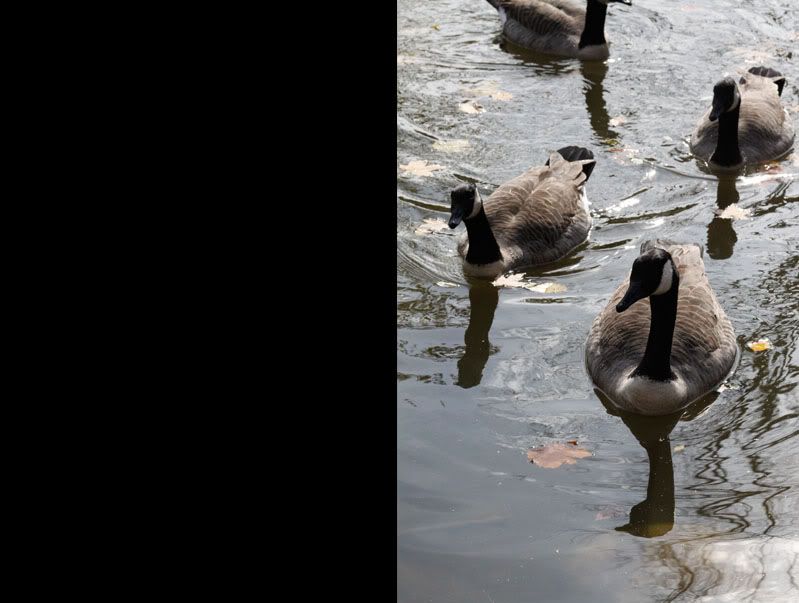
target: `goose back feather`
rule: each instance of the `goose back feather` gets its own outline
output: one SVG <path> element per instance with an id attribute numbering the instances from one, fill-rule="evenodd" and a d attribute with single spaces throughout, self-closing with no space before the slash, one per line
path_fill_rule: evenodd
<path id="1" fill-rule="evenodd" d="M 548 263 L 563 257 L 587 238 L 591 224 L 584 184 L 595 162 L 591 154 L 583 149 L 576 156 L 583 158 L 568 162 L 558 151 L 551 154 L 547 165 L 534 167 L 500 186 L 485 202 L 483 208 L 502 255 L 498 275 L 515 267 Z M 461 256 L 466 258 L 469 248 L 468 233 L 464 233 L 459 241 L 458 250 Z"/>

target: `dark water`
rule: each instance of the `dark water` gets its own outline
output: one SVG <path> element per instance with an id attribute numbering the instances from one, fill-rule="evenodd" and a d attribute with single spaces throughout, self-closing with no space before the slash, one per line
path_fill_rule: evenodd
<path id="1" fill-rule="evenodd" d="M 796 154 L 736 179 L 717 180 L 692 159 L 686 142 L 698 117 L 709 106 L 714 82 L 762 63 L 780 70 L 788 80 L 782 98 L 797 125 L 799 101 L 799 2 L 766 0 L 760 2 L 636 0 L 633 7 L 612 4 L 606 29 L 613 57 L 605 65 L 533 56 L 501 44 L 498 14 L 485 0 L 399 0 L 397 23 L 397 249 L 397 459 L 398 601 L 509 602 L 596 601 L 799 601 L 799 186 Z M 591 322 L 628 271 L 642 241 L 656 236 L 704 244 L 707 275 L 735 328 L 741 352 L 740 364 L 726 385 L 681 416 L 646 419 L 613 415 L 596 395 L 583 368 L 583 345 Z M 588 242 L 558 264 L 524 274 L 527 285 L 556 283 L 566 290 L 550 293 L 485 284 L 469 288 L 455 251 L 455 231 L 416 232 L 426 219 L 447 219 L 448 191 L 460 182 L 476 182 L 484 196 L 566 143 L 588 146 L 598 159 L 587 188 L 595 223 Z M 528 448 L 575 439 L 593 455 L 556 469 L 544 469 L 527 462 Z M 443 166 L 428 176 L 409 175 L 401 167 L 416 159 Z M 745 343 L 767 336 L 774 348 L 754 354 Z M 485 111 L 471 115 L 458 109 L 463 100 L 475 100 Z"/>

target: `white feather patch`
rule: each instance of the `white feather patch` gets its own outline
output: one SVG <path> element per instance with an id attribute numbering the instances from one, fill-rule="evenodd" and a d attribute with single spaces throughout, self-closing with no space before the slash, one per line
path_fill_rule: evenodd
<path id="1" fill-rule="evenodd" d="M 671 289 L 673 280 L 673 270 L 671 262 L 667 261 L 663 267 L 661 279 L 658 288 L 651 295 L 661 295 L 667 293 Z"/>
<path id="2" fill-rule="evenodd" d="M 479 264 L 473 264 L 463 259 L 463 269 L 465 274 L 471 276 L 485 278 L 494 278 L 501 275 L 504 271 L 504 261 L 500 260 L 487 264 L 477 265 Z"/>
<path id="3" fill-rule="evenodd" d="M 680 377 L 670 381 L 657 381 L 644 377 L 622 378 L 618 388 L 616 398 L 622 408 L 629 411 L 647 415 L 667 414 L 678 410 L 687 403 L 687 388 L 685 383 Z"/>
<path id="4" fill-rule="evenodd" d="M 482 200 L 480 195 L 478 191 L 475 191 L 475 201 L 473 206 L 473 210 L 467 218 L 470 219 L 476 217 L 479 213 L 482 206 Z"/>

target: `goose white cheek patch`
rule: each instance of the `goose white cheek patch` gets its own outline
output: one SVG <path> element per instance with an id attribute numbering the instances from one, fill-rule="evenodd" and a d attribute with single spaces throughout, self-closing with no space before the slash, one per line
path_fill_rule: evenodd
<path id="1" fill-rule="evenodd" d="M 472 211 L 468 218 L 469 219 L 473 218 L 478 215 L 482 206 L 482 200 L 478 192 L 475 195 L 475 200 Z"/>
<path id="2" fill-rule="evenodd" d="M 658 287 L 651 295 L 660 295 L 664 294 L 670 290 L 672 285 L 673 275 L 673 270 L 671 262 L 665 262 L 662 273 L 661 280 Z"/>

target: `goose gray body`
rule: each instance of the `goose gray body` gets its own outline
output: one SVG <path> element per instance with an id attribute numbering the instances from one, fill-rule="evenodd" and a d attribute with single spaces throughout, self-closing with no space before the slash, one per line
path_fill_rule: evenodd
<path id="1" fill-rule="evenodd" d="M 609 47 L 604 37 L 604 24 L 607 2 L 599 0 L 588 0 L 585 8 L 566 0 L 488 0 L 499 12 L 504 36 L 513 43 L 538 52 L 587 60 L 606 60 L 609 55 Z M 590 26 L 586 31 L 587 7 L 591 11 Z"/>
<path id="2" fill-rule="evenodd" d="M 737 169 L 747 164 L 755 164 L 777 159 L 785 155 L 792 149 L 795 136 L 794 126 L 790 116 L 781 104 L 780 94 L 784 79 L 778 72 L 760 67 L 751 69 L 736 83 L 740 108 L 737 114 L 737 140 L 740 156 L 733 161 L 718 163 L 714 157 L 719 139 L 719 130 L 723 121 L 730 112 L 730 110 L 721 112 L 718 119 L 710 120 L 713 107 L 704 113 L 692 135 L 690 145 L 692 153 L 708 162 L 712 167 L 723 169 Z M 771 72 L 775 76 L 767 77 L 751 72 L 751 71 Z M 734 156 L 734 150 L 719 148 L 719 152 L 726 151 Z M 775 81 L 779 79 L 783 80 L 779 88 Z"/>
<path id="3" fill-rule="evenodd" d="M 491 264 L 477 265 L 469 262 L 469 232 L 464 232 L 458 244 L 458 251 L 464 260 L 464 272 L 472 276 L 495 277 L 513 268 L 552 262 L 566 255 L 587 238 L 591 225 L 584 185 L 587 178 L 584 168 L 585 163 L 593 166 L 595 160 L 566 161 L 559 152 L 550 154 L 548 166 L 534 167 L 500 186 L 482 205 L 502 257 Z"/>
<path id="4" fill-rule="evenodd" d="M 658 248 L 668 251 L 678 274 L 678 291 L 670 360 L 673 379 L 655 380 L 641 376 L 632 376 L 647 351 L 649 332 L 655 317 L 651 314 L 650 297 L 645 297 L 621 310 L 617 309 L 630 285 L 630 277 L 615 291 L 606 307 L 594 320 L 586 344 L 586 368 L 595 385 L 621 409 L 642 415 L 662 415 L 679 411 L 703 395 L 715 389 L 730 373 L 739 354 L 732 326 L 717 300 L 705 274 L 702 247 L 696 244 L 679 244 L 668 241 L 646 241 L 641 248 L 642 253 Z"/>

